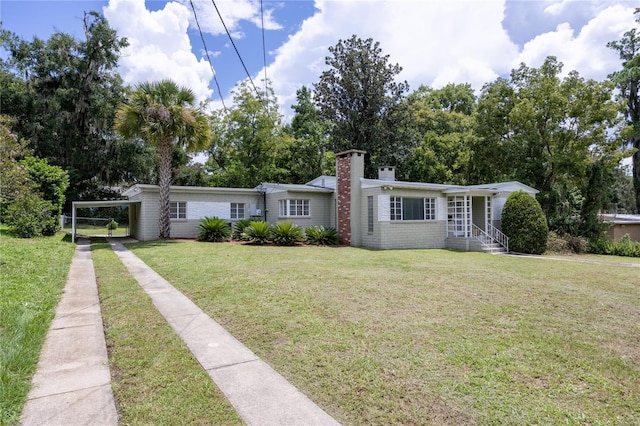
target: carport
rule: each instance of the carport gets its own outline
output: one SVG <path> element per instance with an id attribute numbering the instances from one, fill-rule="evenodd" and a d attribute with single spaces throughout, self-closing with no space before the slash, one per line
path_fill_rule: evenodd
<path id="1" fill-rule="evenodd" d="M 76 201 L 72 202 L 72 242 L 75 242 L 76 232 L 76 228 L 77 208 L 89 208 L 112 207 L 118 207 L 125 206 L 129 207 L 129 224 L 132 220 L 132 211 L 131 206 L 135 204 L 140 204 L 140 201 L 118 200 L 108 200 L 106 201 Z"/>

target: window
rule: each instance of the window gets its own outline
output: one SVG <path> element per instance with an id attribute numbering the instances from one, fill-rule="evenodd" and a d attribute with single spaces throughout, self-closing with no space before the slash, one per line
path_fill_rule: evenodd
<path id="1" fill-rule="evenodd" d="M 231 208 L 230 217 L 232 220 L 235 219 L 244 219 L 245 217 L 245 204 L 241 203 L 231 203 Z"/>
<path id="2" fill-rule="evenodd" d="M 420 198 L 398 197 L 390 197 L 390 219 L 393 221 L 407 221 L 430 220 L 436 220 L 437 215 L 436 202 L 436 198 Z"/>
<path id="3" fill-rule="evenodd" d="M 370 234 L 374 231 L 374 222 L 373 224 L 374 217 L 373 200 L 373 196 L 368 196 L 367 199 L 367 221 L 368 227 L 367 229 Z"/>
<path id="4" fill-rule="evenodd" d="M 294 199 L 287 199 L 283 200 L 279 200 L 279 216 L 284 217 L 305 217 L 310 216 L 310 200 Z"/>
<path id="5" fill-rule="evenodd" d="M 170 219 L 186 219 L 186 202 L 170 202 Z"/>

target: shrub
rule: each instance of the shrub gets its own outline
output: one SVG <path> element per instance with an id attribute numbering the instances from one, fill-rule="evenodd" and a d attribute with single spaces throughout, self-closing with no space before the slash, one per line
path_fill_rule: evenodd
<path id="1" fill-rule="evenodd" d="M 640 242 L 632 242 L 630 239 L 629 234 L 625 234 L 620 240 L 598 240 L 592 241 L 589 245 L 588 250 L 590 253 L 599 254 L 632 257 L 640 257 Z"/>
<path id="2" fill-rule="evenodd" d="M 271 227 L 269 223 L 264 221 L 251 221 L 249 225 L 245 229 L 243 234 L 243 238 L 248 241 L 254 244 L 262 245 L 268 243 L 271 238 Z"/>
<path id="3" fill-rule="evenodd" d="M 53 235 L 57 232 L 59 226 L 55 208 L 50 201 L 43 200 L 41 197 L 35 194 L 25 193 L 16 198 L 9 206 L 7 210 L 7 222 L 17 235 L 23 238 L 31 238 L 42 235 L 48 236 Z"/>
<path id="4" fill-rule="evenodd" d="M 245 228 L 249 226 L 253 219 L 248 218 L 240 220 L 233 225 L 233 231 L 232 235 L 233 239 L 238 240 L 244 240 L 245 238 L 244 231 L 245 233 Z"/>
<path id="5" fill-rule="evenodd" d="M 111 220 L 107 225 L 107 229 L 110 230 L 115 230 L 118 228 L 119 224 L 115 220 Z"/>
<path id="6" fill-rule="evenodd" d="M 304 240 L 304 232 L 301 227 L 291 222 L 281 222 L 273 226 L 271 232 L 271 239 L 274 244 L 282 246 L 291 246 Z"/>
<path id="7" fill-rule="evenodd" d="M 515 252 L 538 254 L 542 254 L 546 249 L 548 230 L 546 219 L 538 202 L 535 198 L 523 191 L 516 191 L 509 196 L 506 201 L 502 213 L 502 230 L 509 238 L 509 249 Z"/>
<path id="8" fill-rule="evenodd" d="M 334 228 L 326 228 L 322 226 L 311 226 L 306 228 L 305 232 L 306 236 L 306 243 L 313 245 L 323 245 L 325 246 L 336 245 L 339 243 L 337 230 Z"/>
<path id="9" fill-rule="evenodd" d="M 227 241 L 231 235 L 231 231 L 226 221 L 217 217 L 206 217 L 200 220 L 200 224 L 199 226 L 200 232 L 197 238 L 199 241 L 214 242 L 218 242 Z"/>

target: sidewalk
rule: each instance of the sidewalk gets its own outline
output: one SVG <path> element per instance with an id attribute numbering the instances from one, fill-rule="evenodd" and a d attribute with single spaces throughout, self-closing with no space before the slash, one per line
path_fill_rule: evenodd
<path id="1" fill-rule="evenodd" d="M 21 425 L 117 425 L 117 414 L 110 383 L 110 375 L 96 280 L 88 241 L 83 240 L 79 242 L 72 260 L 66 285 L 54 319 L 47 334 L 28 396 L 20 421 Z"/>
<path id="2" fill-rule="evenodd" d="M 89 243 L 85 240 L 79 242 L 71 265 L 63 296 L 56 310 L 56 316 L 47 335 L 20 423 L 24 425 L 117 425 L 117 413 L 111 388 L 107 353 L 95 275 Z M 108 239 L 112 248 L 132 275 L 152 299 L 155 306 L 185 343 L 198 361 L 248 425 L 339 425 L 336 421 L 225 330 L 192 302 L 115 239 Z"/>
<path id="3" fill-rule="evenodd" d="M 152 299 L 154 304 L 176 332 L 185 342 L 195 357 L 248 425 L 338 425 L 337 422 L 231 335 L 193 303 L 121 244 L 111 238 L 110 243 L 113 249 L 130 272 Z"/>

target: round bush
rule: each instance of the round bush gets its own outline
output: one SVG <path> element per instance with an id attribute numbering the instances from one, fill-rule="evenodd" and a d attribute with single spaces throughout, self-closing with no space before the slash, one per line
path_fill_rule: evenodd
<path id="1" fill-rule="evenodd" d="M 206 217 L 200 220 L 200 224 L 199 226 L 200 232 L 197 238 L 199 241 L 212 242 L 220 242 L 227 241 L 231 235 L 231 231 L 226 221 L 217 217 Z"/>
<path id="2" fill-rule="evenodd" d="M 518 191 L 511 194 L 507 199 L 503 208 L 502 215 L 502 230 L 509 238 L 509 249 L 515 252 L 535 254 L 541 254 L 545 252 L 549 230 L 545 216 L 538 201 L 534 197 L 523 191 Z"/>

